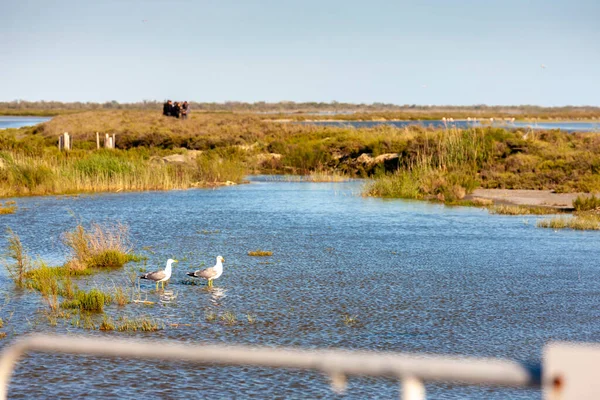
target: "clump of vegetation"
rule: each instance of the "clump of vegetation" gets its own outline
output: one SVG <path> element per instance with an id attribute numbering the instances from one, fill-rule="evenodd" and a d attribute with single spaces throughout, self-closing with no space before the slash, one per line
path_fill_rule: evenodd
<path id="1" fill-rule="evenodd" d="M 352 316 L 347 314 L 343 316 L 343 323 L 347 326 L 357 326 L 359 323 L 357 316 Z"/>
<path id="2" fill-rule="evenodd" d="M 88 292 L 82 291 L 78 291 L 72 299 L 67 299 L 61 303 L 61 308 L 68 309 L 79 309 L 82 311 L 102 313 L 104 310 L 104 306 L 112 302 L 112 298 L 110 294 L 101 291 L 97 289 L 93 289 Z"/>
<path id="3" fill-rule="evenodd" d="M 592 213 L 581 213 L 583 214 L 578 214 L 572 217 L 559 217 L 537 221 L 537 227 L 543 228 L 560 229 L 587 230 L 600 230 L 600 215 Z"/>
<path id="4" fill-rule="evenodd" d="M 214 322 L 217 318 L 217 314 L 213 312 L 209 312 L 205 314 L 205 320 L 208 322 Z"/>
<path id="5" fill-rule="evenodd" d="M 99 330 L 104 331 L 113 331 L 116 329 L 113 319 L 108 316 L 104 315 L 103 318 L 102 322 L 99 327 Z"/>
<path id="6" fill-rule="evenodd" d="M 587 211 L 596 210 L 600 209 L 600 198 L 594 195 L 590 196 L 584 196 L 580 195 L 572 202 L 573 206 L 576 211 Z"/>
<path id="7" fill-rule="evenodd" d="M 28 272 L 31 268 L 31 261 L 24 249 L 19 236 L 11 229 L 7 227 L 8 241 L 7 256 L 13 259 L 14 263 L 5 263 L 5 266 L 9 275 L 17 287 L 22 288 L 25 283 L 25 279 Z"/>
<path id="8" fill-rule="evenodd" d="M 79 302 L 81 310 L 85 311 L 102 313 L 104 310 L 104 306 L 111 303 L 112 299 L 110 295 L 97 289 L 93 289 L 88 292 L 79 291 L 77 295 L 77 298 Z"/>
<path id="9" fill-rule="evenodd" d="M 222 321 L 227 325 L 231 326 L 236 324 L 237 322 L 237 317 L 235 313 L 231 311 L 227 311 L 222 315 L 221 316 L 221 321 Z"/>
<path id="10" fill-rule="evenodd" d="M 521 205 L 499 205 L 488 208 L 491 214 L 508 215 L 539 215 L 558 214 L 562 212 L 554 208 L 546 207 L 523 206 Z"/>
<path id="11" fill-rule="evenodd" d="M 272 251 L 266 251 L 258 249 L 254 251 L 249 251 L 248 254 L 250 256 L 264 257 L 265 256 L 272 256 Z"/>
<path id="12" fill-rule="evenodd" d="M 252 314 L 247 314 L 246 316 L 249 324 L 254 324 L 256 321 L 256 315 Z"/>
<path id="13" fill-rule="evenodd" d="M 113 295 L 115 303 L 119 306 L 122 307 L 129 303 L 130 302 L 126 289 L 120 286 L 116 286 L 114 291 L 114 295 Z"/>
<path id="14" fill-rule="evenodd" d="M 153 332 L 162 329 L 162 327 L 157 321 L 152 318 L 143 316 L 135 318 L 131 318 L 127 316 L 124 316 L 119 319 L 116 329 L 120 332 L 129 331 Z"/>
<path id="15" fill-rule="evenodd" d="M 3 204 L 0 201 L 0 215 L 5 214 L 14 214 L 17 208 L 16 203 L 13 201 L 8 201 Z"/>
<path id="16" fill-rule="evenodd" d="M 120 224 L 109 226 L 103 226 L 95 223 L 87 230 L 80 224 L 72 231 L 66 233 L 63 240 L 65 244 L 71 251 L 71 258 L 68 263 L 69 267 L 74 270 L 85 270 L 89 268 L 119 268 L 128 262 L 139 259 L 131 253 L 131 247 L 129 241 L 127 226 Z"/>

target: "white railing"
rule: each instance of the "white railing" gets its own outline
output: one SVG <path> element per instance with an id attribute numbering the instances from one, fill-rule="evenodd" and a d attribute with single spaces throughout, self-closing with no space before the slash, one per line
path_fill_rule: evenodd
<path id="1" fill-rule="evenodd" d="M 0 362 L 0 399 L 6 399 L 11 375 L 19 359 L 30 352 L 56 353 L 140 359 L 154 359 L 220 366 L 249 366 L 319 371 L 329 376 L 334 390 L 343 391 L 346 385 L 346 378 L 352 376 L 386 377 L 400 381 L 402 386 L 402 398 L 408 400 L 425 399 L 424 382 L 450 382 L 469 385 L 494 385 L 518 387 L 540 387 L 540 366 L 531 367 L 509 360 L 393 353 L 369 352 L 365 351 L 280 349 L 273 348 L 242 346 L 201 345 L 184 344 L 165 341 L 136 341 L 70 336 L 30 335 L 19 339 L 2 351 Z"/>

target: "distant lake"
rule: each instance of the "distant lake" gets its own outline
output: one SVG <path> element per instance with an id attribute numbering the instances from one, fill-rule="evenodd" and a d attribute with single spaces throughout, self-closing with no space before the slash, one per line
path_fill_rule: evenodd
<path id="1" fill-rule="evenodd" d="M 351 126 L 357 128 L 368 128 L 383 125 L 390 125 L 401 128 L 416 125 L 433 128 L 442 128 L 449 127 L 464 128 L 486 126 L 490 124 L 483 124 L 479 122 L 465 121 L 463 120 L 451 122 L 445 122 L 441 120 L 428 120 L 426 121 L 416 120 L 414 121 L 322 121 L 304 122 L 302 123 L 330 126 Z M 502 122 L 494 123 L 493 126 L 511 129 L 522 128 L 551 130 L 552 129 L 558 129 L 569 132 L 600 132 L 600 122 L 576 122 L 572 121 L 552 122 L 539 122 L 541 123 L 531 122 L 516 121 L 514 122 Z"/>
<path id="2" fill-rule="evenodd" d="M 37 125 L 37 124 L 49 121 L 52 117 L 44 117 L 22 116 L 0 116 L 0 129 L 15 128 L 19 128 L 29 126 Z"/>

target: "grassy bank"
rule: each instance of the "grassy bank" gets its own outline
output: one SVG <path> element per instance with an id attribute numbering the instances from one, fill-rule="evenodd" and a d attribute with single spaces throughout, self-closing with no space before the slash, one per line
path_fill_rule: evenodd
<path id="1" fill-rule="evenodd" d="M 39 126 L 0 132 L 0 196 L 110 191 L 178 189 L 209 185 L 224 181 L 240 182 L 245 173 L 312 175 L 314 181 L 335 181 L 353 177 L 374 177 L 375 181 L 365 192 L 371 196 L 433 199 L 451 203 L 461 199 L 475 188 L 548 189 L 564 192 L 592 192 L 600 190 L 600 136 L 593 134 L 571 134 L 554 131 L 508 131 L 502 128 L 444 129 L 436 130 L 415 126 L 400 129 L 388 126 L 361 129 L 289 123 L 272 123 L 260 115 L 221 113 L 195 113 L 186 121 L 163 117 L 157 111 L 107 110 L 61 115 Z M 96 150 L 96 132 L 116 134 L 117 150 Z M 56 149 L 57 135 L 68 131 L 73 137 L 73 151 L 60 154 Z"/>
<path id="2" fill-rule="evenodd" d="M 511 189 L 542 189 L 563 192 L 595 192 L 600 190 L 600 136 L 593 134 L 569 134 L 556 131 L 532 132 L 510 132 L 502 129 L 489 128 L 483 129 L 432 131 L 410 139 L 406 150 L 401 153 L 402 164 L 397 171 L 379 176 L 365 191 L 371 196 L 437 199 L 441 201 L 456 201 L 477 187 Z"/>

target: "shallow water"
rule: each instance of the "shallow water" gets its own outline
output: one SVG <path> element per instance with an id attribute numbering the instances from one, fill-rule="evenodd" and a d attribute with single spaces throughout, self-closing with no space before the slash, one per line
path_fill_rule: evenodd
<path id="1" fill-rule="evenodd" d="M 50 120 L 50 117 L 43 117 L 21 116 L 0 116 L 0 129 L 14 128 L 18 128 L 36 125 L 40 123 L 46 122 Z"/>
<path id="2" fill-rule="evenodd" d="M 36 294 L 15 292 L 4 271 L 0 272 L 0 283 L 11 300 L 0 312 L 9 336 L 1 345 L 26 332 L 76 333 L 112 337 L 167 339 L 188 343 L 234 343 L 311 348 L 337 348 L 438 353 L 509 358 L 524 361 L 539 361 L 544 344 L 551 340 L 600 342 L 600 285 L 598 233 L 535 229 L 535 218 L 490 215 L 484 210 L 400 200 L 385 200 L 359 197 L 361 183 L 257 182 L 218 189 L 16 199 L 20 208 L 16 214 L 0 216 L 0 228 L 13 227 L 31 253 L 58 264 L 66 255 L 59 236 L 78 221 L 120 220 L 130 225 L 136 250 L 152 245 L 152 253 L 147 251 L 150 267 L 161 267 L 169 256 L 181 259 L 168 286 L 178 294 L 176 301 L 168 305 L 109 307 L 108 314 L 144 314 L 163 319 L 166 329 L 154 333 L 89 332 L 62 321 L 52 328 L 39 311 L 44 308 Z M 32 355 L 23 360 L 16 371 L 9 394 L 13 398 L 107 397 L 166 398 L 233 397 L 336 398 L 325 377 L 312 373 L 251 368 L 191 367 L 172 363 L 100 360 L 86 357 Z M 428 385 L 429 398 L 541 398 L 539 391 L 435 385 Z M 345 398 L 396 398 L 399 384 L 382 379 L 351 379 Z M 225 271 L 211 292 L 200 286 L 184 285 L 186 272 L 201 264 L 212 265 L 217 254 L 225 256 Z M 236 314 L 239 322 L 233 326 L 207 321 L 205 315 L 212 312 L 220 316 L 229 311 Z M 89 286 L 124 281 L 120 272 L 87 277 Z M 273 250 L 272 258 L 248 257 L 248 250 Z M 345 315 L 357 316 L 358 326 L 347 326 L 342 322 Z M 151 284 L 142 284 L 149 299 L 158 300 Z M 247 313 L 256 316 L 255 324 L 247 322 Z"/>
<path id="3" fill-rule="evenodd" d="M 332 126 L 349 126 L 357 128 L 369 128 L 384 125 L 390 125 L 401 128 L 409 126 L 418 125 L 430 128 L 465 128 L 487 126 L 491 126 L 488 124 L 482 124 L 478 122 L 471 122 L 462 120 L 451 122 L 445 122 L 441 120 L 432 120 L 428 121 L 424 120 L 422 121 L 323 121 L 305 122 L 312 124 Z M 493 126 L 509 129 L 521 128 L 550 130 L 557 129 L 568 132 L 600 132 L 600 123 L 592 122 L 560 121 L 562 122 L 528 122 L 517 121 L 513 122 L 494 122 Z"/>

